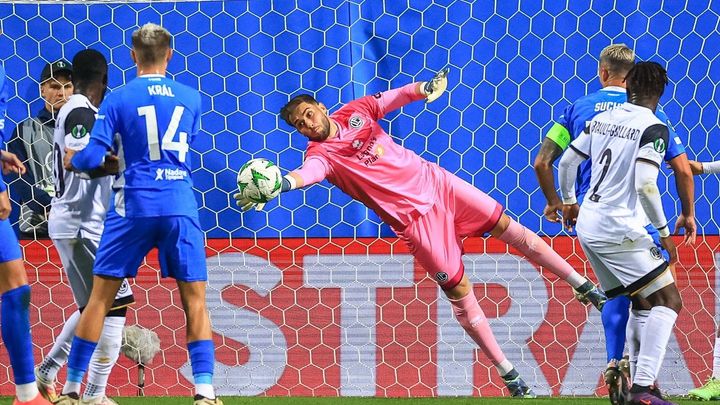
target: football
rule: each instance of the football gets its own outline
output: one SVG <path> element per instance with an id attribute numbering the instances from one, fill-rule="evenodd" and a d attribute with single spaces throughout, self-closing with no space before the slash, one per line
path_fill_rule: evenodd
<path id="1" fill-rule="evenodd" d="M 282 183 L 282 176 L 279 167 L 269 160 L 262 158 L 257 158 L 249 161 L 240 168 L 237 178 L 238 187 L 241 194 L 248 199 L 257 203 L 265 203 L 278 196 L 281 191 Z"/>

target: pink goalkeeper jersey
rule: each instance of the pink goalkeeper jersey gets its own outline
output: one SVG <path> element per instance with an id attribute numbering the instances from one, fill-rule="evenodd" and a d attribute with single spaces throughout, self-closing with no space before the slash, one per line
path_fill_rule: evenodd
<path id="1" fill-rule="evenodd" d="M 443 179 L 442 168 L 423 159 L 413 152 L 395 143 L 377 122 L 389 112 L 425 97 L 416 93 L 417 82 L 399 88 L 354 100 L 330 115 L 331 125 L 337 124 L 338 131 L 335 137 L 321 142 L 309 141 L 303 167 L 295 172 L 304 179 L 305 185 L 313 184 L 326 178 L 333 184 L 374 211 L 387 223 L 400 232 L 411 220 L 426 213 L 437 200 L 438 183 Z"/>

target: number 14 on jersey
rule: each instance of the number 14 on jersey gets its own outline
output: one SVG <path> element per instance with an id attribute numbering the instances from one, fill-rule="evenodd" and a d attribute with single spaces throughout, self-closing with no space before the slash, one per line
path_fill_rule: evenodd
<path id="1" fill-rule="evenodd" d="M 162 145 L 159 141 L 158 126 L 155 106 L 151 105 L 137 108 L 139 116 L 145 116 L 145 121 L 150 160 L 156 161 L 161 159 L 161 148 L 168 151 L 178 151 L 178 158 L 180 162 L 185 162 L 189 147 L 187 141 L 188 134 L 185 132 L 179 132 L 179 141 L 174 141 L 181 118 L 185 108 L 182 106 L 176 106 L 174 110 L 169 124 L 162 138 Z"/>

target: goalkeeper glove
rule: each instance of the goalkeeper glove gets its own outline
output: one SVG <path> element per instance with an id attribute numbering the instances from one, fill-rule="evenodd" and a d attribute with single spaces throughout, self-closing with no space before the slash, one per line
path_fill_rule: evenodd
<path id="1" fill-rule="evenodd" d="M 243 196 L 242 193 L 235 193 L 232 197 L 236 200 L 236 204 L 244 211 L 247 211 L 253 208 L 257 211 L 261 211 L 264 207 L 266 203 L 258 203 L 250 200 Z"/>
<path id="2" fill-rule="evenodd" d="M 429 81 L 425 83 L 422 89 L 426 96 L 426 102 L 429 103 L 435 100 L 440 97 L 447 87 L 447 76 L 449 72 L 449 68 L 445 68 L 440 71 Z"/>

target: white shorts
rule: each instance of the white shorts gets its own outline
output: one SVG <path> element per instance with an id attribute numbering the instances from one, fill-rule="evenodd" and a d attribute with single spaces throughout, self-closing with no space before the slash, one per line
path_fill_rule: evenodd
<path id="1" fill-rule="evenodd" d="M 53 243 L 57 250 L 66 274 L 76 303 L 79 309 L 84 308 L 87 304 L 92 290 L 93 278 L 93 267 L 95 260 L 96 253 L 100 240 L 78 237 L 71 239 L 53 239 Z M 118 309 L 129 305 L 135 302 L 133 294 L 127 280 L 124 280 L 116 296 L 112 309 Z"/>
<path id="2" fill-rule="evenodd" d="M 633 241 L 626 237 L 621 244 L 584 238 L 578 233 L 580 244 L 588 259 L 603 289 L 609 298 L 621 295 L 638 295 L 645 297 L 662 288 L 674 282 L 672 275 L 668 268 L 668 264 L 663 257 L 661 252 L 649 235 L 644 235 Z"/>

